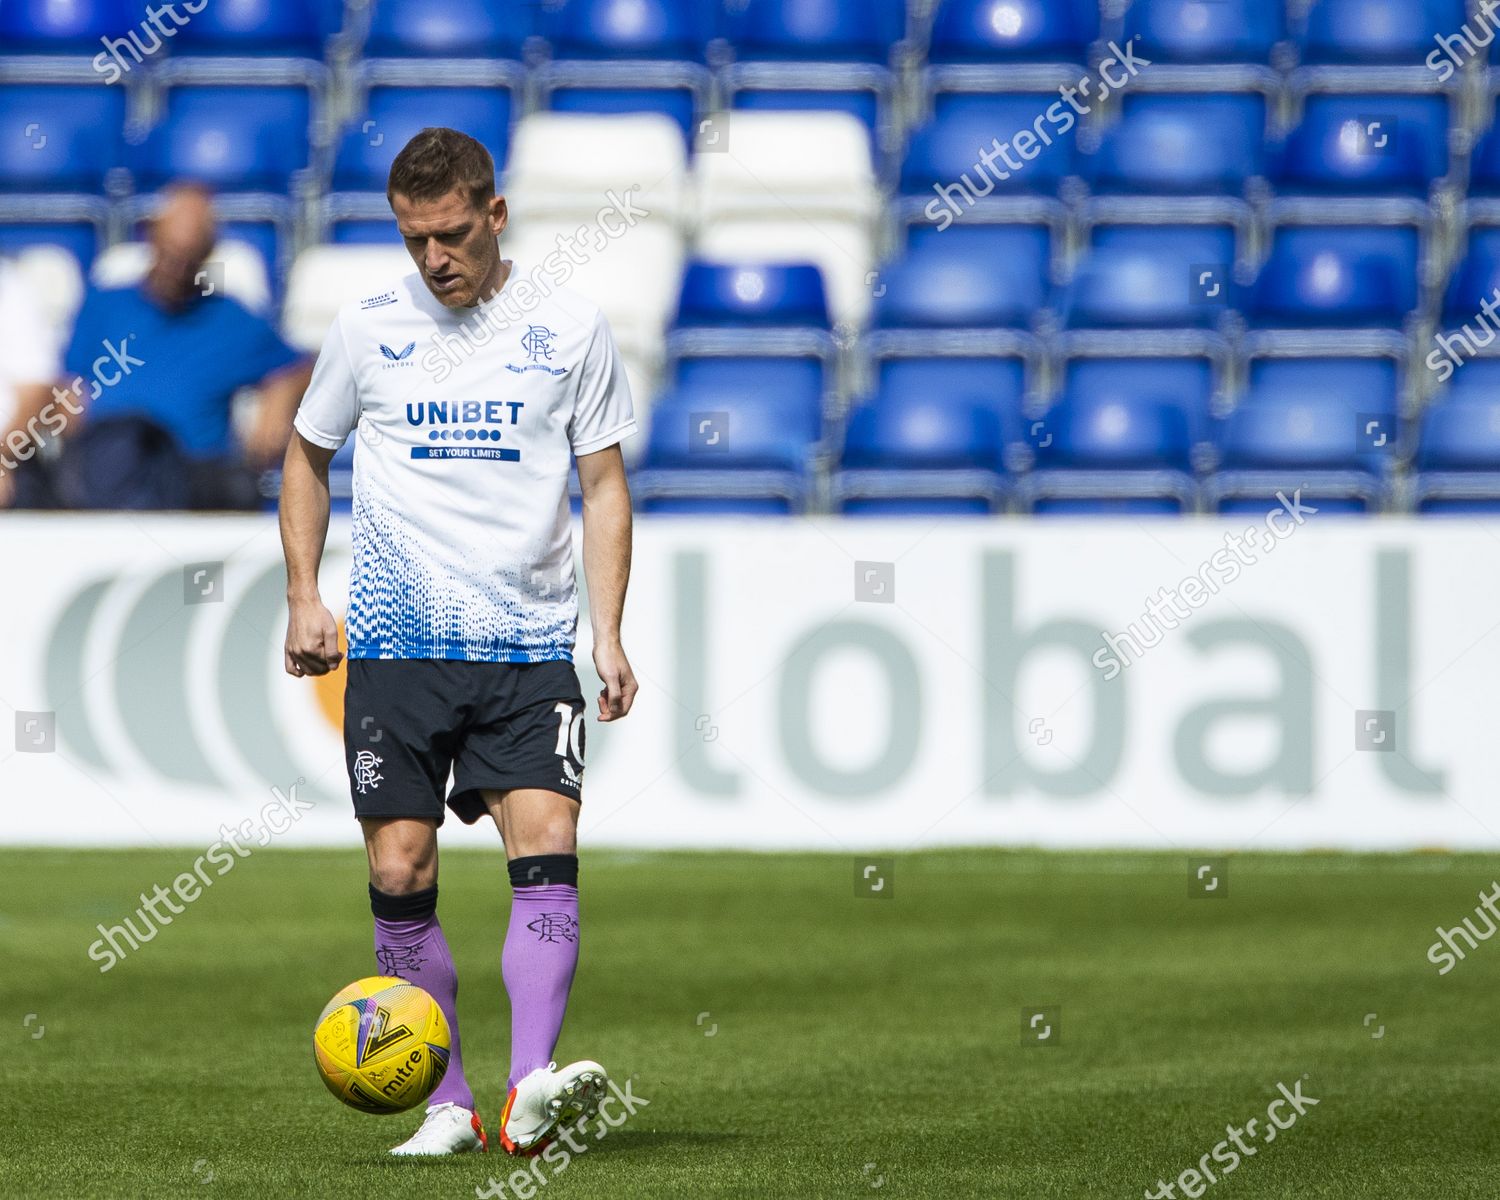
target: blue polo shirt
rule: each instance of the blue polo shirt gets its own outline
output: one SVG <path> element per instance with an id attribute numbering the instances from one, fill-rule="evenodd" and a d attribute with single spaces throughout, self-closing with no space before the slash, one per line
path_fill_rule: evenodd
<path id="1" fill-rule="evenodd" d="M 161 309 L 139 285 L 125 288 L 90 291 L 81 307 L 63 362 L 67 376 L 81 376 L 87 415 L 93 418 L 130 415 L 149 417 L 174 435 L 186 456 L 199 460 L 223 457 L 236 452 L 231 427 L 231 399 L 236 391 L 298 361 L 301 356 L 281 339 L 272 326 L 233 299 L 219 294 L 196 299 L 182 312 Z"/>

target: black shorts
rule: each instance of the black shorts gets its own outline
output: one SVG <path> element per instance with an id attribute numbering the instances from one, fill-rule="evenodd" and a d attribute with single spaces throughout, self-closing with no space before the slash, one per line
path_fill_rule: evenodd
<path id="1" fill-rule="evenodd" d="M 584 704 L 577 676 L 571 662 L 502 663 L 431 660 L 350 659 L 345 694 L 344 739 L 351 790 L 356 817 L 422 817 L 444 822 L 444 798 L 451 768 L 454 788 L 446 803 L 463 822 L 471 824 L 487 811 L 479 791 L 537 787 L 580 800 L 585 734 Z"/>

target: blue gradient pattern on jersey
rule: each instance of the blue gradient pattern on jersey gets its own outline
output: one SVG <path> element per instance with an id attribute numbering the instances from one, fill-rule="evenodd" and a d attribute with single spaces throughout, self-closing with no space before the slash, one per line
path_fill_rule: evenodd
<path id="1" fill-rule="evenodd" d="M 444 578 L 397 510 L 357 487 L 353 509 L 353 551 L 347 631 L 350 658 L 429 659 L 499 662 L 571 661 L 577 617 L 577 593 L 571 586 L 542 595 L 527 586 L 528 572 L 511 569 L 496 570 L 492 576 L 470 575 L 463 580 Z"/>

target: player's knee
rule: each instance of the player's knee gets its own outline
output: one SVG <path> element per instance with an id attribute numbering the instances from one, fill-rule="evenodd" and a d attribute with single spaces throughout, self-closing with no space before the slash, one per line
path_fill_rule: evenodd
<path id="1" fill-rule="evenodd" d="M 371 885 L 385 894 L 400 896 L 422 891 L 435 886 L 437 878 L 436 860 L 429 858 L 394 855 L 383 857 L 371 865 Z"/>
<path id="2" fill-rule="evenodd" d="M 532 824 L 523 832 L 514 837 L 515 845 L 510 847 L 515 856 L 576 855 L 576 827 L 569 815 L 561 814 Z"/>

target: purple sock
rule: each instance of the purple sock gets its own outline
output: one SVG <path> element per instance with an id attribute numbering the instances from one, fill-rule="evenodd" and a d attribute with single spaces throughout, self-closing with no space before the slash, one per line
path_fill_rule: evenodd
<path id="1" fill-rule="evenodd" d="M 444 1077 L 427 1101 L 429 1106 L 452 1102 L 472 1111 L 475 1105 L 474 1097 L 464 1075 L 456 1010 L 457 974 L 440 924 L 435 914 L 420 919 L 396 920 L 375 916 L 375 951 L 379 971 L 384 975 L 402 978 L 423 988 L 436 1000 L 449 1024 L 451 1041 L 450 1058 Z"/>
<path id="2" fill-rule="evenodd" d="M 502 956 L 502 975 L 511 1006 L 512 1046 L 508 1089 L 536 1068 L 549 1064 L 561 1029 L 578 957 L 578 891 L 575 883 L 550 883 L 515 887 L 508 930 Z M 576 858 L 572 877 L 576 881 Z"/>

